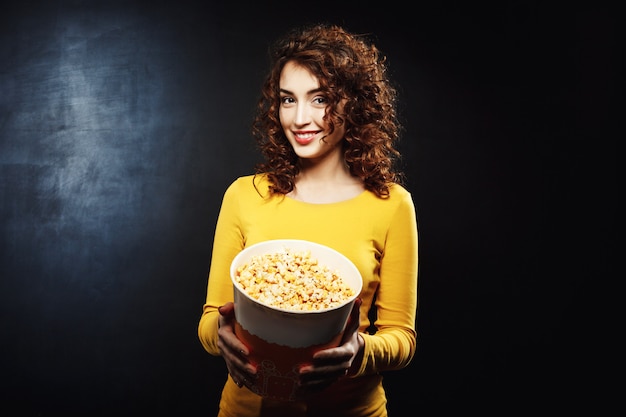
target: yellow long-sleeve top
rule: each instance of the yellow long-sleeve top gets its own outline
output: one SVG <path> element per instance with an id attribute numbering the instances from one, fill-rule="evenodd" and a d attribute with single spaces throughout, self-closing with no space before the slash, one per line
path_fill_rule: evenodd
<path id="1" fill-rule="evenodd" d="M 400 369 L 409 364 L 416 352 L 416 329 L 418 262 L 418 236 L 416 212 L 410 193 L 400 185 L 392 185 L 389 198 L 383 199 L 368 191 L 348 200 L 330 204 L 311 204 L 280 195 L 270 196 L 267 178 L 263 175 L 239 177 L 229 186 L 224 195 L 216 226 L 206 299 L 197 333 L 203 346 L 212 355 L 220 355 L 217 343 L 218 307 L 233 300 L 233 288 L 229 273 L 231 261 L 243 248 L 262 241 L 274 239 L 303 239 L 327 245 L 344 254 L 358 267 L 363 279 L 360 313 L 360 331 L 365 342 L 363 361 L 354 377 L 342 379 L 321 393 L 320 398 L 303 403 L 286 403 L 290 417 L 319 415 L 330 416 L 386 416 L 386 397 L 382 384 L 381 371 Z M 241 389 L 228 377 L 220 400 L 221 415 L 242 417 L 267 415 L 278 416 L 279 412 L 270 410 L 270 406 L 283 406 L 263 399 L 245 388 Z M 376 315 L 369 314 L 374 302 Z"/>

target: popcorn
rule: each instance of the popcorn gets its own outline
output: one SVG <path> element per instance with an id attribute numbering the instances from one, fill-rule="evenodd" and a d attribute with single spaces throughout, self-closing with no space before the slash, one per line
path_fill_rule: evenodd
<path id="1" fill-rule="evenodd" d="M 235 281 L 246 294 L 263 304 L 273 307 L 296 311 L 313 311 L 331 308 L 339 306 L 354 295 L 354 290 L 342 280 L 337 271 L 332 271 L 312 257 L 310 251 L 293 251 L 288 248 L 284 248 L 276 252 L 253 256 L 249 262 L 237 268 Z"/>

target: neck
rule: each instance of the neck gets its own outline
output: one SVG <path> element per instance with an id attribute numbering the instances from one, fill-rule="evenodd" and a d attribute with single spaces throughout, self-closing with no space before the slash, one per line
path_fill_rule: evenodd
<path id="1" fill-rule="evenodd" d="M 316 182 L 321 181 L 329 181 L 333 182 L 340 181 L 353 177 L 350 174 L 349 169 L 342 156 L 341 152 L 334 152 L 320 159 L 302 159 L 299 161 L 300 171 L 296 179 L 296 183 L 300 181 L 312 181 Z"/>
<path id="2" fill-rule="evenodd" d="M 351 175 L 348 167 L 340 154 L 340 157 L 332 158 L 325 158 L 323 161 L 301 160 L 300 165 L 301 170 L 296 179 L 294 190 L 288 194 L 291 198 L 311 203 L 332 203 L 346 200 L 358 196 L 364 189 L 363 182 L 358 178 Z"/>

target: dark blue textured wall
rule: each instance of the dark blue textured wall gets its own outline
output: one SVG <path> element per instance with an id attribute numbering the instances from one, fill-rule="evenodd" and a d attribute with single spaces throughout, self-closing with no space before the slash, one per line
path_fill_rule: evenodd
<path id="1" fill-rule="evenodd" d="M 611 10 L 514 4 L 494 8 L 444 3 L 407 9 L 385 3 L 375 10 L 360 5 L 298 4 L 228 4 L 217 6 L 202 2 L 58 1 L 3 2 L 0 24 L 0 410 L 5 415 L 43 416 L 60 415 L 126 415 L 138 412 L 160 415 L 213 415 L 225 373 L 221 360 L 204 354 L 196 336 L 210 256 L 213 229 L 224 188 L 237 176 L 250 173 L 256 156 L 248 131 L 252 110 L 265 69 L 267 44 L 293 24 L 321 20 L 344 24 L 350 30 L 373 33 L 389 58 L 391 71 L 400 91 L 404 162 L 420 219 L 420 349 L 407 370 L 386 374 L 392 413 L 408 408 L 429 416 L 431 410 L 492 411 L 535 407 L 541 400 L 557 407 L 587 388 L 579 373 L 592 369 L 588 351 L 575 334 L 593 329 L 588 299 L 590 277 L 610 277 L 616 181 L 612 130 L 615 126 L 616 28 Z M 565 393 L 554 393 L 554 385 L 565 386 Z"/>
<path id="2" fill-rule="evenodd" d="M 76 411 L 86 415 L 119 411 L 162 410 L 180 411 L 182 415 L 199 408 L 208 385 L 203 375 L 210 369 L 194 335 L 207 269 L 211 230 L 228 168 L 237 166 L 236 153 L 224 154 L 230 140 L 219 121 L 220 101 L 216 99 L 223 71 L 219 64 L 221 51 L 214 32 L 219 29 L 211 12 L 196 17 L 198 10 L 120 5 L 107 2 L 49 2 L 42 7 L 16 1 L 3 20 L 1 51 L 0 185 L 2 305 L 2 407 L 13 405 L 25 411 L 24 415 L 48 415 Z"/>

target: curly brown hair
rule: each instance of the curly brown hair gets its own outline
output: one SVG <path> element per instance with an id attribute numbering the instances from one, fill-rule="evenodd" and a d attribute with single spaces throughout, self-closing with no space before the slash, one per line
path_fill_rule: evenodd
<path id="1" fill-rule="evenodd" d="M 345 139 L 342 143 L 345 160 L 352 175 L 363 180 L 365 188 L 380 197 L 388 197 L 390 184 L 403 182 L 403 174 L 396 168 L 401 153 L 393 146 L 399 137 L 400 126 L 397 116 L 397 90 L 392 86 L 387 73 L 386 58 L 365 36 L 353 34 L 338 26 L 321 24 L 294 29 L 274 44 L 270 54 L 271 69 L 263 85 L 255 117 L 252 124 L 252 132 L 265 161 L 257 164 L 255 172 L 268 174 L 271 193 L 286 194 L 293 190 L 296 176 L 299 172 L 298 158 L 284 134 L 279 118 L 280 99 L 279 82 L 281 72 L 286 63 L 292 61 L 309 70 L 317 79 L 329 102 L 324 119 L 332 131 L 337 124 L 345 123 Z M 342 99 L 346 100 L 342 113 L 338 114 L 337 107 Z"/>

